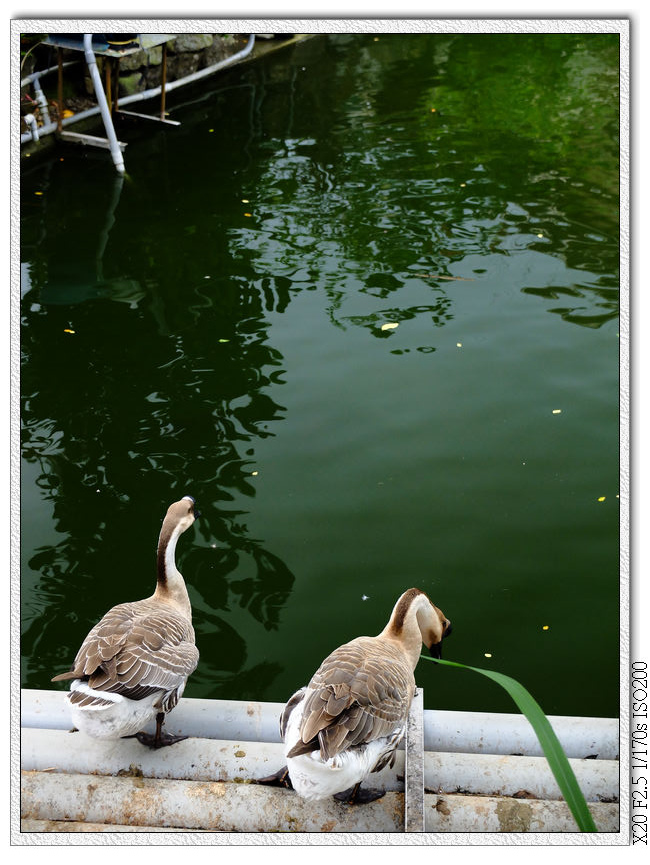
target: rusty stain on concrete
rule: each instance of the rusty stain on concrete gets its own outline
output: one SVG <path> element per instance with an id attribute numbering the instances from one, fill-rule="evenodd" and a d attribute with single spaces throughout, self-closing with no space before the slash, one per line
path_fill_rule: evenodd
<path id="1" fill-rule="evenodd" d="M 496 805 L 496 813 L 499 821 L 500 831 L 507 832 L 529 832 L 530 830 L 533 813 L 530 805 L 524 801 L 511 799 L 500 799 Z"/>
<path id="2" fill-rule="evenodd" d="M 144 773 L 140 766 L 133 763 L 131 763 L 128 769 L 121 769 L 117 771 L 117 776 L 129 776 L 135 778 L 144 778 Z"/>
<path id="3" fill-rule="evenodd" d="M 435 807 L 438 812 L 443 814 L 447 816 L 451 813 L 448 805 L 444 799 L 439 798 L 436 803 Z"/>

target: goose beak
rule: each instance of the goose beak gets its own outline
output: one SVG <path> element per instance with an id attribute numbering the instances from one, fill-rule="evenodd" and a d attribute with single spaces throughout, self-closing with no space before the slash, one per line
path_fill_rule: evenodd
<path id="1" fill-rule="evenodd" d="M 442 643 L 444 638 L 449 636 L 452 632 L 452 627 L 449 621 L 446 626 L 441 639 L 438 643 L 432 644 L 429 648 L 430 656 L 435 659 L 441 659 L 442 655 Z"/>

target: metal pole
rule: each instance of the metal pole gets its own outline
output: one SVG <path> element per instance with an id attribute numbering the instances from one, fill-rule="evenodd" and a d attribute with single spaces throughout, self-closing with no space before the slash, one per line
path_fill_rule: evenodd
<path id="1" fill-rule="evenodd" d="M 107 103 L 112 116 L 112 114 L 114 109 L 112 93 L 112 63 L 110 58 L 106 58 L 105 68 L 106 94 Z"/>
<path id="2" fill-rule="evenodd" d="M 167 45 L 166 41 L 163 45 L 162 56 L 162 70 L 161 93 L 161 102 L 160 119 L 164 121 L 165 117 L 166 91 L 167 71 Z"/>
<path id="3" fill-rule="evenodd" d="M 63 72 L 62 49 L 58 47 L 58 104 L 57 127 L 57 131 L 59 134 L 62 130 L 63 110 Z"/>

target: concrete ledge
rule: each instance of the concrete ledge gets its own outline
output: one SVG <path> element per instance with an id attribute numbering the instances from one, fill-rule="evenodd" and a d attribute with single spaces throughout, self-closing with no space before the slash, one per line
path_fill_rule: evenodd
<path id="1" fill-rule="evenodd" d="M 112 831 L 147 832 L 182 831 L 252 833 L 265 832 L 414 833 L 577 833 L 575 823 L 544 757 L 520 749 L 534 735 L 525 717 L 462 712 L 424 711 L 422 736 L 411 733 L 408 754 L 411 778 L 423 794 L 417 805 L 417 819 L 405 820 L 405 749 L 398 750 L 394 766 L 372 776 L 366 785 L 387 790 L 385 797 L 367 805 L 350 807 L 330 799 L 309 803 L 292 791 L 260 786 L 250 782 L 273 773 L 285 764 L 277 723 L 282 704 L 270 703 L 183 699 L 169 717 L 165 729 L 188 735 L 186 740 L 154 752 L 133 738 L 102 742 L 72 731 L 64 691 L 22 691 L 21 698 L 22 721 L 21 738 L 22 833 Z M 561 741 L 580 755 L 568 757 L 600 833 L 619 833 L 619 762 L 614 759 L 584 759 L 595 754 L 618 753 L 616 719 L 562 718 L 550 719 Z M 474 752 L 457 751 L 460 742 L 473 743 Z M 427 744 L 433 740 L 442 746 L 432 751 Z"/>
<path id="2" fill-rule="evenodd" d="M 233 832 L 403 832 L 404 794 L 389 792 L 381 799 L 364 806 L 347 806 L 332 799 L 307 803 L 291 791 L 225 782 L 199 782 L 32 772 L 24 772 L 22 780 L 22 831 L 30 831 L 27 826 L 48 825 L 47 831 L 62 831 L 52 827 L 59 821 L 88 825 L 101 824 L 108 831 L 119 831 L 125 825 L 144 832 L 152 828 Z M 424 804 L 426 832 L 518 832 L 575 832 L 575 824 L 566 803 L 557 801 L 508 799 L 495 797 L 426 794 Z M 590 808 L 599 832 L 615 833 L 619 832 L 619 811 L 615 804 L 593 803 Z"/>
<path id="3" fill-rule="evenodd" d="M 22 820 L 68 821 L 138 826 L 144 831 L 144 827 L 157 826 L 164 828 L 199 829 L 227 832 L 403 832 L 403 793 L 389 792 L 381 799 L 363 806 L 347 806 L 332 799 L 306 803 L 295 792 L 247 784 L 187 781 L 32 772 L 22 772 Z"/>
<path id="4" fill-rule="evenodd" d="M 576 833 L 576 824 L 566 803 L 557 801 L 453 795 L 438 796 L 428 794 L 425 798 L 425 832 L 477 833 Z M 619 810 L 617 804 L 591 803 L 589 808 L 599 833 L 619 833 Z"/>
<path id="5" fill-rule="evenodd" d="M 134 739 L 103 742 L 91 739 L 83 734 L 52 730 L 27 729 L 21 732 L 21 765 L 24 770 L 109 775 L 137 773 L 146 778 L 204 781 L 249 781 L 272 774 L 285 764 L 281 743 L 254 742 L 191 738 L 157 752 L 147 748 Z M 522 791 L 541 799 L 559 799 L 560 792 L 545 758 L 439 752 L 424 752 L 423 768 L 425 791 L 511 796 Z M 615 761 L 569 759 L 587 802 L 617 799 L 619 786 L 619 764 Z M 372 784 L 390 790 L 403 791 L 405 752 L 399 751 L 392 769 L 386 768 L 372 777 Z"/>

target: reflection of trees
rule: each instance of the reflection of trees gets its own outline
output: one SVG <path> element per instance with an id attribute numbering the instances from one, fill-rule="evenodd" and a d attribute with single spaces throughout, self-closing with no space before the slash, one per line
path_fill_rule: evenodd
<path id="1" fill-rule="evenodd" d="M 605 34 L 552 35 L 538 34 L 416 35 L 405 36 L 336 37 L 315 49 L 310 62 L 321 71 L 305 78 L 292 94 L 291 126 L 282 125 L 288 114 L 280 109 L 288 81 L 268 81 L 263 68 L 247 72 L 265 98 L 259 104 L 260 146 L 266 154 L 254 229 L 243 226 L 232 234 L 232 249 L 245 250 L 260 270 L 273 266 L 295 282 L 322 286 L 330 297 L 329 318 L 339 324 L 352 295 L 377 296 L 377 282 L 383 280 L 384 295 L 397 293 L 405 278 L 432 271 L 447 276 L 461 272 L 452 265 L 469 255 L 514 255 L 532 250 L 562 258 L 570 269 L 585 271 L 585 279 L 568 289 L 579 293 L 580 307 L 557 310 L 567 321 L 593 327 L 617 315 L 618 232 L 618 37 Z M 591 283 L 590 274 L 609 274 L 606 287 Z M 328 118 L 324 134 L 320 117 Z"/>
<path id="2" fill-rule="evenodd" d="M 619 312 L 619 290 L 617 285 L 610 287 L 603 284 L 586 286 L 579 285 L 543 288 L 526 287 L 521 290 L 525 293 L 538 296 L 548 300 L 562 300 L 566 303 L 568 299 L 574 299 L 570 306 L 556 306 L 549 308 L 549 312 L 560 315 L 564 320 L 587 327 L 597 328 L 608 321 L 617 319 Z M 607 280 L 602 278 L 600 282 L 606 284 Z"/>
<path id="3" fill-rule="evenodd" d="M 155 544 L 167 504 L 188 492 L 196 497 L 202 514 L 193 532 L 204 544 L 182 540 L 176 556 L 195 599 L 194 619 L 202 661 L 213 672 L 196 674 L 204 686 L 237 678 L 239 689 L 257 668 L 248 667 L 246 639 L 229 625 L 224 610 L 234 607 L 265 629 L 277 628 L 279 612 L 292 588 L 293 574 L 223 505 L 238 496 L 253 496 L 254 442 L 270 432 L 283 411 L 269 393 L 281 380 L 282 356 L 268 344 L 264 310 L 289 303 L 285 287 L 268 278 L 260 287 L 221 274 L 205 280 L 206 261 L 185 261 L 181 280 L 175 246 L 158 253 L 169 265 L 131 258 L 130 243 L 114 243 L 124 230 L 119 209 L 102 267 L 104 284 L 113 272 L 122 273 L 147 290 L 129 306 L 86 294 L 84 303 L 75 303 L 48 278 L 73 259 L 84 277 L 84 261 L 74 258 L 74 245 L 97 250 L 97 237 L 106 224 L 87 201 L 86 224 L 65 214 L 65 229 L 45 210 L 38 225 L 39 246 L 25 239 L 32 283 L 24 298 L 22 344 L 22 458 L 40 467 L 37 482 L 42 498 L 52 503 L 55 527 L 62 541 L 39 547 L 29 559 L 29 570 L 40 575 L 35 592 L 24 600 L 23 652 L 29 659 L 25 685 L 47 688 L 51 675 L 69 663 L 87 630 L 113 603 L 149 595 L 155 584 Z M 98 262 L 92 258 L 86 266 L 90 284 Z M 277 672 L 262 664 L 266 682 Z"/>
<path id="4" fill-rule="evenodd" d="M 337 327 L 359 328 L 373 338 L 390 340 L 380 324 L 418 318 L 434 331 L 454 317 L 454 283 L 485 255 L 515 256 L 530 250 L 559 258 L 586 278 L 564 286 L 522 285 L 523 293 L 555 302 L 550 311 L 573 323 L 595 327 L 617 314 L 618 216 L 616 39 L 606 36 L 387 35 L 378 39 L 350 36 L 306 42 L 289 64 L 269 59 L 242 69 L 215 99 L 192 104 L 174 136 L 147 131 L 134 172 L 117 194 L 104 154 L 77 160 L 75 186 L 65 165 L 50 161 L 25 176 L 21 243 L 32 283 L 23 308 L 23 457 L 40 467 L 38 485 L 52 505 L 61 541 L 35 551 L 29 566 L 41 579 L 29 606 L 25 643 L 30 680 L 44 687 L 57 666 L 43 647 L 57 645 L 62 667 L 98 614 L 124 596 L 146 594 L 160 519 L 172 498 L 191 491 L 204 513 L 194 531 L 205 543 L 179 546 L 179 560 L 194 594 L 197 632 L 206 648 L 196 677 L 201 686 L 273 672 L 246 667 L 246 646 L 231 617 L 237 612 L 262 628 L 273 627 L 293 576 L 227 507 L 234 498 L 253 496 L 254 445 L 283 414 L 271 395 L 282 381 L 282 357 L 268 344 L 265 312 L 284 312 L 294 292 L 319 286 L 327 295 L 326 314 Z M 302 75 L 301 50 L 309 53 L 310 74 Z M 70 624 L 70 640 L 58 638 L 61 620 Z"/>

